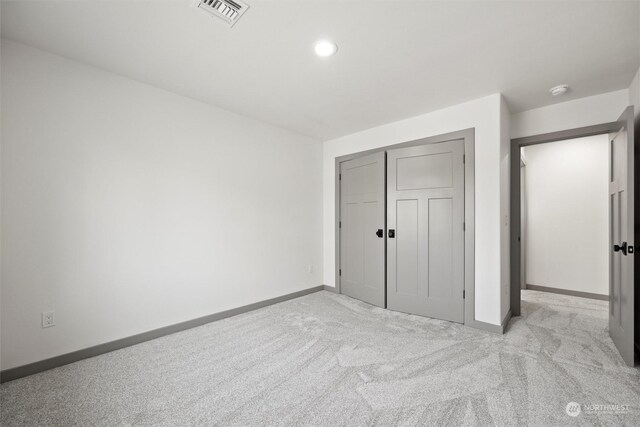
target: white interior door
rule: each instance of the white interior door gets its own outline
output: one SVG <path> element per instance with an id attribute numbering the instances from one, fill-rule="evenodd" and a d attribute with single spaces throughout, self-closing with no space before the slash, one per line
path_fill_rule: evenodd
<path id="1" fill-rule="evenodd" d="M 464 319 L 464 146 L 463 139 L 448 142 L 391 150 L 387 154 L 387 208 L 388 244 L 387 265 L 387 304 L 389 309 L 462 323 Z"/>
<path id="2" fill-rule="evenodd" d="M 634 119 L 633 107 L 628 107 L 619 120 L 620 130 L 610 137 L 610 177 L 609 188 L 610 226 L 610 276 L 609 329 L 610 335 L 625 361 L 628 365 L 633 366 L 634 362 L 634 261 L 635 254 L 634 239 L 634 143 L 633 127 Z"/>
<path id="3" fill-rule="evenodd" d="M 385 153 L 381 152 L 340 163 L 340 275 L 341 293 L 380 307 L 385 307 L 385 241 L 384 237 L 385 219 Z"/>

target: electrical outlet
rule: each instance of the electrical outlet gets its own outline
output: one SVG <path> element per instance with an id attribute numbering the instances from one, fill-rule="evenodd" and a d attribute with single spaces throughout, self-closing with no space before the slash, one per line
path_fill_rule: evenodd
<path id="1" fill-rule="evenodd" d="M 49 311 L 45 312 L 42 312 L 42 328 L 46 328 L 55 326 L 54 312 L 55 311 Z"/>
<path id="2" fill-rule="evenodd" d="M 314 265 L 310 264 L 308 266 L 308 273 L 311 273 L 309 274 L 313 273 L 313 266 Z"/>

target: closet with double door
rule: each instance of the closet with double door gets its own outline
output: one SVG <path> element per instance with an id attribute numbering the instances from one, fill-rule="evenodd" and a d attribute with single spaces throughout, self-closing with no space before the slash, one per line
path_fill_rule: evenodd
<path id="1" fill-rule="evenodd" d="M 441 142 L 386 149 L 361 155 L 339 162 L 339 234 L 339 288 L 341 293 L 382 308 L 456 322 L 464 323 L 465 303 L 465 140 L 461 138 Z"/>

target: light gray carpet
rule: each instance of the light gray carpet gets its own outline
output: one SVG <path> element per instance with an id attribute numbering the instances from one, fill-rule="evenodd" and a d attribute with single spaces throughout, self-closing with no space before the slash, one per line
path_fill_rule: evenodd
<path id="1" fill-rule="evenodd" d="M 143 425 L 478 425 L 640 425 L 640 370 L 626 367 L 607 334 L 607 302 L 523 290 L 523 317 L 512 320 L 507 335 L 501 336 L 442 321 L 418 317 L 375 308 L 352 299 L 324 291 L 42 373 L 0 386 L 1 426 L 28 425 L 86 426 Z M 571 400 L 584 405 L 603 404 L 630 405 L 627 413 L 583 412 L 575 418 L 566 415 L 565 407 Z"/>

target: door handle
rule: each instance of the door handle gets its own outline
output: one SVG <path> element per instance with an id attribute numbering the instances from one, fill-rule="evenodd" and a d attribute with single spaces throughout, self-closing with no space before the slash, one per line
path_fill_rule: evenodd
<path id="1" fill-rule="evenodd" d="M 622 254 L 626 256 L 627 254 L 627 242 L 623 242 L 622 245 L 614 245 L 614 252 L 622 252 Z M 631 253 L 633 253 L 633 250 L 631 250 Z"/>
<path id="2" fill-rule="evenodd" d="M 377 237 L 382 238 L 384 234 L 383 230 L 382 229 L 378 229 L 376 233 Z"/>
<path id="3" fill-rule="evenodd" d="M 393 229 L 389 229 L 388 232 L 388 237 L 391 238 L 395 238 L 395 230 Z"/>

